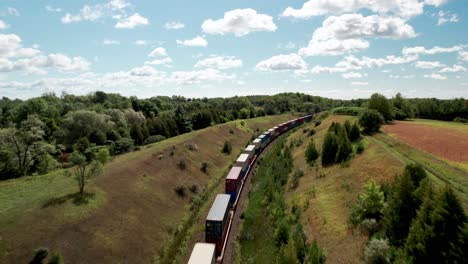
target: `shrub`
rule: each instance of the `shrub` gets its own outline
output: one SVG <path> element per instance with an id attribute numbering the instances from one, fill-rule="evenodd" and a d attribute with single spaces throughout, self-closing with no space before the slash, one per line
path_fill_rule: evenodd
<path id="1" fill-rule="evenodd" d="M 193 194 L 197 194 L 198 192 L 198 188 L 199 190 L 198 185 L 194 184 L 190 186 L 189 189 Z"/>
<path id="2" fill-rule="evenodd" d="M 363 110 L 363 108 L 361 107 L 336 107 L 338 108 L 334 108 L 332 111 L 333 114 L 344 115 L 358 116 Z"/>
<path id="3" fill-rule="evenodd" d="M 186 187 L 182 185 L 179 185 L 175 187 L 174 190 L 179 197 L 184 198 L 186 197 Z"/>
<path id="4" fill-rule="evenodd" d="M 336 135 L 333 133 L 327 133 L 325 137 L 324 142 L 322 148 L 321 156 L 322 158 L 322 165 L 326 166 L 329 165 L 333 164 L 335 161 L 336 153 L 338 149 L 338 145 Z"/>
<path id="5" fill-rule="evenodd" d="M 468 123 L 468 119 L 467 118 L 457 117 L 452 121 L 457 122 L 464 123 Z"/>
<path id="6" fill-rule="evenodd" d="M 300 178 L 304 176 L 304 172 L 300 169 L 295 171 L 292 177 L 291 182 L 290 188 L 293 189 L 297 188 L 299 181 Z"/>
<path id="7" fill-rule="evenodd" d="M 224 144 L 221 152 L 225 154 L 230 155 L 232 150 L 232 146 L 231 146 L 230 142 L 226 141 L 225 142 Z"/>
<path id="8" fill-rule="evenodd" d="M 317 120 L 316 122 L 315 120 L 315 127 L 317 127 L 321 124 L 321 120 Z"/>
<path id="9" fill-rule="evenodd" d="M 153 135 L 155 136 L 151 136 L 145 140 L 143 144 L 146 145 L 156 143 L 166 139 L 166 137 L 162 135 Z"/>
<path id="10" fill-rule="evenodd" d="M 53 253 L 48 263 L 49 264 L 62 264 L 64 263 L 63 258 L 61 254 L 54 252 L 56 253 Z"/>
<path id="11" fill-rule="evenodd" d="M 195 144 L 189 143 L 187 143 L 183 145 L 189 150 L 192 151 L 198 151 L 198 146 Z"/>
<path id="12" fill-rule="evenodd" d="M 319 154 L 317 150 L 313 141 L 311 141 L 307 147 L 305 154 L 307 163 L 312 166 L 313 166 L 316 160 L 319 156 Z"/>
<path id="13" fill-rule="evenodd" d="M 234 130 L 231 128 L 230 127 L 229 132 L 230 134 L 234 134 Z"/>
<path id="14" fill-rule="evenodd" d="M 367 218 L 363 220 L 362 220 L 360 224 L 361 230 L 368 234 L 368 236 L 372 236 L 373 234 L 379 230 L 379 225 L 375 219 L 371 218 Z"/>
<path id="15" fill-rule="evenodd" d="M 354 142 L 360 138 L 360 131 L 358 126 L 357 123 L 354 123 L 351 127 L 349 133 L 348 132 L 348 137 L 351 142 Z"/>
<path id="16" fill-rule="evenodd" d="M 326 257 L 323 251 L 319 246 L 316 240 L 314 240 L 309 248 L 307 256 L 307 260 L 306 263 L 321 264 L 325 263 Z"/>
<path id="17" fill-rule="evenodd" d="M 359 142 L 357 145 L 356 151 L 359 155 L 360 154 L 364 151 L 365 148 L 363 142 Z"/>
<path id="18" fill-rule="evenodd" d="M 186 164 L 184 160 L 179 160 L 179 163 L 178 161 L 177 165 L 180 170 L 185 170 L 186 168 Z"/>
<path id="19" fill-rule="evenodd" d="M 310 130 L 308 128 L 304 128 L 303 131 L 304 134 L 308 132 Z"/>
<path id="20" fill-rule="evenodd" d="M 287 243 L 289 239 L 289 227 L 286 221 L 286 219 L 281 219 L 274 232 L 274 237 L 276 246 L 280 246 Z"/>
<path id="21" fill-rule="evenodd" d="M 44 259 L 46 259 L 48 255 L 49 252 L 47 248 L 39 248 L 35 250 L 33 259 L 28 263 L 33 264 L 42 264 Z"/>
<path id="22" fill-rule="evenodd" d="M 369 242 L 364 251 L 364 262 L 367 263 L 390 263 L 390 256 L 391 248 L 387 239 L 372 238 Z"/>
<path id="23" fill-rule="evenodd" d="M 100 149 L 96 155 L 96 159 L 103 164 L 107 163 L 110 159 L 111 158 L 109 149 L 105 147 L 104 147 Z"/>
<path id="24" fill-rule="evenodd" d="M 384 207 L 384 195 L 379 186 L 375 181 L 371 181 L 366 184 L 363 191 L 359 194 L 358 199 L 356 205 L 352 209 L 350 222 L 356 225 L 361 223 L 364 219 L 373 218 L 378 221 L 382 216 L 382 211 Z"/>
<path id="25" fill-rule="evenodd" d="M 368 109 L 364 111 L 363 111 L 361 115 L 359 117 L 359 125 L 363 127 L 365 132 L 368 133 L 376 132 L 380 130 L 380 128 L 384 121 L 384 119 L 381 114 L 377 111 L 373 109 Z"/>
<path id="26" fill-rule="evenodd" d="M 207 173 L 208 163 L 206 162 L 202 162 L 201 165 L 200 169 L 203 173 Z"/>
<path id="27" fill-rule="evenodd" d="M 58 161 L 49 154 L 47 153 L 45 154 L 40 156 L 39 158 L 38 167 L 37 169 L 39 174 L 45 174 L 59 167 L 60 165 Z"/>
<path id="28" fill-rule="evenodd" d="M 339 163 L 342 162 L 347 161 L 352 153 L 352 147 L 351 143 L 346 135 L 346 133 L 343 127 L 341 127 L 341 131 L 339 131 L 337 136 L 338 148 L 336 153 L 335 162 Z"/>
<path id="29" fill-rule="evenodd" d="M 313 136 L 316 132 L 315 129 L 311 129 L 308 134 L 309 136 Z"/>
<path id="30" fill-rule="evenodd" d="M 120 154 L 128 152 L 134 147 L 134 143 L 132 139 L 126 138 L 122 138 L 116 141 L 115 140 L 113 152 L 115 154 Z"/>

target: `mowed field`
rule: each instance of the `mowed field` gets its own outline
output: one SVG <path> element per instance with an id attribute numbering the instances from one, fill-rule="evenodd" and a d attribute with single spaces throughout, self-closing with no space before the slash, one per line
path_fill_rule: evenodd
<path id="1" fill-rule="evenodd" d="M 389 125 L 383 127 L 384 132 L 420 150 L 425 151 L 443 159 L 457 163 L 468 164 L 468 124 L 451 122 L 433 121 L 417 120 L 415 121 L 396 121 Z"/>
<path id="2" fill-rule="evenodd" d="M 116 157 L 105 166 L 104 174 L 92 181 L 87 188 L 87 199 L 78 199 L 76 183 L 61 170 L 42 176 L 34 176 L 0 182 L 0 263 L 28 263 L 37 247 L 45 247 L 62 254 L 66 263 L 150 263 L 154 258 L 163 244 L 171 238 L 173 231 L 187 213 L 192 195 L 189 191 L 187 197 L 181 199 L 174 191 L 174 187 L 198 185 L 199 191 L 211 182 L 220 181 L 231 163 L 250 140 L 256 129 L 262 131 L 292 118 L 291 114 L 244 120 L 244 127 L 239 120 L 186 134 L 144 147 L 138 151 Z M 225 155 L 220 152 L 225 140 L 231 142 L 233 148 L 231 156 Z M 206 174 L 200 171 L 201 162 L 208 162 L 208 170 Z M 186 170 L 179 169 L 178 164 L 183 159 L 186 165 Z M 212 199 L 208 199 L 201 211 L 205 211 Z M 188 145 L 192 146 L 190 151 Z"/>
<path id="3" fill-rule="evenodd" d="M 368 237 L 351 228 L 348 221 L 351 209 L 363 187 L 370 179 L 382 183 L 391 182 L 397 173 L 402 173 L 405 163 L 392 155 L 384 148 L 366 138 L 362 139 L 366 147 L 362 154 L 357 154 L 345 165 L 339 164 L 324 168 L 320 164 L 320 156 L 313 168 L 307 164 L 305 158 L 305 151 L 308 144 L 313 139 L 320 153 L 324 137 L 332 122 L 344 123 L 345 119 L 354 122 L 355 117 L 338 115 L 340 116 L 331 116 L 326 119 L 317 127 L 313 124 L 307 125 L 308 129 L 315 129 L 315 135 L 309 136 L 301 129 L 292 134 L 289 140 L 295 146 L 292 150 L 294 167 L 293 171 L 301 169 L 305 175 L 300 179 L 298 188 L 286 191 L 286 198 L 290 207 L 294 205 L 302 209 L 301 220 L 309 240 L 317 239 L 319 246 L 323 248 L 327 256 L 327 263 L 361 263 L 360 258 Z"/>

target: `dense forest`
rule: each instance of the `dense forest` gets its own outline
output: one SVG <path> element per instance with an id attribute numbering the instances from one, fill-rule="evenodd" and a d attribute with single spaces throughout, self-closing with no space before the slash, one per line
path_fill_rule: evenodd
<path id="1" fill-rule="evenodd" d="M 63 94 L 59 97 L 54 94 L 46 94 L 40 97 L 27 100 L 13 100 L 3 97 L 0 101 L 0 179 L 16 178 L 23 175 L 42 174 L 59 167 L 69 167 L 75 165 L 71 158 L 71 153 L 79 151 L 89 161 L 97 159 L 99 153 L 120 154 L 136 149 L 142 145 L 153 143 L 174 136 L 229 121 L 290 112 L 315 113 L 336 108 L 360 108 L 370 103 L 368 99 L 344 100 L 337 100 L 296 93 L 285 93 L 272 96 L 252 96 L 225 98 L 212 98 L 192 99 L 179 96 L 167 97 L 161 96 L 143 99 L 99 92 L 83 96 Z M 450 100 L 426 99 L 405 99 L 399 94 L 390 100 L 383 98 L 390 106 L 391 118 L 401 119 L 416 117 L 450 120 L 465 120 L 468 116 L 468 101 L 462 98 Z"/>

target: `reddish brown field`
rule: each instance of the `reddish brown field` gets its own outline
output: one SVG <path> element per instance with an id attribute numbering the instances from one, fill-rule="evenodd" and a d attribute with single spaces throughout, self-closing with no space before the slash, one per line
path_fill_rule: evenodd
<path id="1" fill-rule="evenodd" d="M 416 148 L 423 151 L 428 152 L 436 156 L 455 162 L 468 162 L 468 134 L 456 129 L 448 127 L 440 127 L 405 121 L 397 121 L 392 124 L 383 127 L 383 131 Z"/>

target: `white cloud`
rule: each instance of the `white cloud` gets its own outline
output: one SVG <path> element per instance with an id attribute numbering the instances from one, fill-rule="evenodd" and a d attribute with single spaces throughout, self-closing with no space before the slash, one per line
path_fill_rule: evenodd
<path id="1" fill-rule="evenodd" d="M 8 26 L 4 21 L 0 20 L 0 30 L 3 30 L 8 28 Z"/>
<path id="2" fill-rule="evenodd" d="M 0 72 L 6 72 L 21 71 L 28 74 L 43 74 L 47 73 L 45 69 L 48 68 L 53 68 L 61 72 L 66 72 L 83 71 L 88 69 L 90 64 L 87 60 L 81 57 L 69 57 L 59 53 L 57 54 L 41 55 L 41 51 L 36 48 L 24 48 L 21 43 L 22 42 L 20 37 L 14 34 L 0 34 Z"/>
<path id="3" fill-rule="evenodd" d="M 448 73 L 465 72 L 466 70 L 466 68 L 460 65 L 454 65 L 451 67 L 446 67 L 440 70 L 439 72 L 442 73 Z"/>
<path id="4" fill-rule="evenodd" d="M 189 84 L 195 84 L 200 83 L 206 81 L 219 81 L 231 79 L 235 79 L 235 75 L 229 75 L 218 70 L 209 68 L 207 69 L 192 71 L 177 71 L 172 73 L 169 78 L 169 81 L 176 84 L 180 84 L 184 85 Z"/>
<path id="5" fill-rule="evenodd" d="M 460 59 L 464 61 L 468 61 L 468 51 L 460 51 L 459 54 Z"/>
<path id="6" fill-rule="evenodd" d="M 272 32 L 276 31 L 277 27 L 273 21 L 273 19 L 271 16 L 264 14 L 259 14 L 253 9 L 248 8 L 246 9 L 237 9 L 225 12 L 223 19 L 214 20 L 210 19 L 204 21 L 202 25 L 202 29 L 204 33 L 211 34 L 218 34 L 222 35 L 229 34 L 233 34 L 238 37 L 244 36 L 253 32 L 266 31 Z"/>
<path id="7" fill-rule="evenodd" d="M 316 16 L 355 12 L 362 9 L 366 9 L 376 13 L 384 14 L 389 13 L 395 14 L 402 17 L 410 17 L 419 15 L 423 13 L 424 3 L 417 0 L 387 0 L 383 1 L 369 0 L 309 0 L 303 4 L 302 8 L 296 9 L 291 7 L 287 7 L 280 16 L 286 17 L 290 17 L 303 19 L 307 19 Z"/>
<path id="8" fill-rule="evenodd" d="M 17 9 L 12 7 L 8 7 L 7 10 L 8 14 L 14 16 L 19 16 L 20 14 Z"/>
<path id="9" fill-rule="evenodd" d="M 458 20 L 458 16 L 457 14 L 453 14 L 449 12 L 445 12 L 441 10 L 438 13 L 438 20 L 437 25 L 439 26 L 444 24 L 448 22 L 452 23 L 456 23 L 460 20 Z"/>
<path id="10" fill-rule="evenodd" d="M 189 40 L 176 40 L 177 44 L 185 46 L 198 47 L 205 47 L 209 44 L 208 43 L 203 37 L 199 36 L 198 36 L 194 38 Z"/>
<path id="11" fill-rule="evenodd" d="M 103 45 L 120 45 L 120 42 L 116 40 L 105 39 L 104 41 L 103 39 Z"/>
<path id="12" fill-rule="evenodd" d="M 447 78 L 446 76 L 438 74 L 433 73 L 429 75 L 426 75 L 422 76 L 425 78 L 429 78 L 437 80 L 446 80 Z"/>
<path id="13" fill-rule="evenodd" d="M 114 28 L 123 28 L 132 29 L 137 26 L 148 25 L 149 23 L 148 19 L 142 16 L 138 13 L 134 13 L 133 15 L 128 15 L 128 10 L 132 5 L 124 0 L 111 0 L 110 2 L 93 5 L 85 5 L 81 8 L 79 12 L 74 14 L 66 13 L 61 19 L 62 23 L 67 24 L 80 22 L 84 21 L 93 22 L 105 17 L 110 17 L 117 21 Z M 52 8 L 48 9 L 46 10 L 53 11 L 57 11 Z"/>
<path id="14" fill-rule="evenodd" d="M 446 65 L 441 63 L 438 61 L 418 61 L 415 63 L 415 67 L 417 68 L 424 69 L 432 69 L 436 68 L 445 67 Z"/>
<path id="15" fill-rule="evenodd" d="M 366 82 L 351 82 L 351 85 L 356 86 L 366 86 L 370 83 Z"/>
<path id="16" fill-rule="evenodd" d="M 165 57 L 161 59 L 155 59 L 151 61 L 146 61 L 145 64 L 150 65 L 167 65 L 165 66 L 172 64 L 173 62 L 172 58 L 168 57 Z"/>
<path id="17" fill-rule="evenodd" d="M 164 28 L 167 30 L 176 30 L 184 28 L 185 26 L 184 24 L 180 22 L 175 22 L 175 21 L 173 22 L 167 22 L 164 24 Z"/>
<path id="18" fill-rule="evenodd" d="M 136 13 L 128 17 L 124 18 L 115 24 L 115 28 L 124 29 L 132 29 L 138 26 L 142 26 L 150 24 L 149 23 L 148 19 L 142 16 L 138 13 Z"/>
<path id="19" fill-rule="evenodd" d="M 402 19 L 397 17 L 382 17 L 377 15 L 373 15 L 365 17 L 360 14 L 347 14 L 339 16 L 333 16 L 329 17 L 323 21 L 322 26 L 315 31 L 307 47 L 299 49 L 299 54 L 306 56 L 329 55 L 340 55 L 344 53 L 357 51 L 369 48 L 369 42 L 362 38 L 389 38 L 394 39 L 411 38 L 417 36 L 413 28 Z"/>
<path id="20" fill-rule="evenodd" d="M 432 55 L 442 53 L 448 53 L 461 51 L 467 45 L 455 45 L 457 46 L 449 47 L 442 47 L 436 46 L 432 48 L 428 49 L 422 46 L 408 47 L 404 47 L 402 50 L 403 55 L 416 55 L 420 54 L 427 55 Z"/>
<path id="21" fill-rule="evenodd" d="M 150 57 L 155 57 L 168 56 L 167 52 L 164 47 L 160 47 L 156 48 L 147 55 Z"/>
<path id="22" fill-rule="evenodd" d="M 425 0 L 424 3 L 428 5 L 432 5 L 433 6 L 438 7 L 446 3 L 449 0 Z"/>
<path id="23" fill-rule="evenodd" d="M 227 69 L 241 67 L 243 63 L 242 64 L 242 60 L 236 58 L 231 56 L 211 56 L 213 57 L 206 58 L 197 62 L 194 66 L 196 68 L 213 68 L 222 70 Z"/>
<path id="24" fill-rule="evenodd" d="M 58 13 L 63 11 L 63 9 L 61 8 L 54 8 L 50 6 L 46 6 L 46 10 L 49 12 L 53 12 Z"/>
<path id="25" fill-rule="evenodd" d="M 363 74 L 358 72 L 349 72 L 347 73 L 343 73 L 342 76 L 345 80 L 346 79 L 358 78 L 362 78 L 366 76 L 367 76 L 367 74 Z"/>
<path id="26" fill-rule="evenodd" d="M 260 61 L 256 66 L 256 70 L 267 71 L 280 71 L 295 70 L 295 71 L 299 70 L 303 70 L 307 68 L 307 63 L 298 55 L 294 53 L 290 53 L 292 54 L 284 55 L 282 54 L 274 56 L 266 60 Z"/>
<path id="27" fill-rule="evenodd" d="M 137 40 L 133 43 L 136 45 L 142 46 L 147 45 L 147 42 L 144 40 Z"/>
<path id="28" fill-rule="evenodd" d="M 392 55 L 381 58 L 375 58 L 365 57 L 358 58 L 354 56 L 349 55 L 342 60 L 336 63 L 334 67 L 329 67 L 318 65 L 312 68 L 311 72 L 314 74 L 325 73 L 342 73 L 354 70 L 359 70 L 363 69 L 370 68 L 382 67 L 386 65 L 397 65 L 409 63 L 417 60 L 417 56 L 407 56 L 401 57 Z"/>

